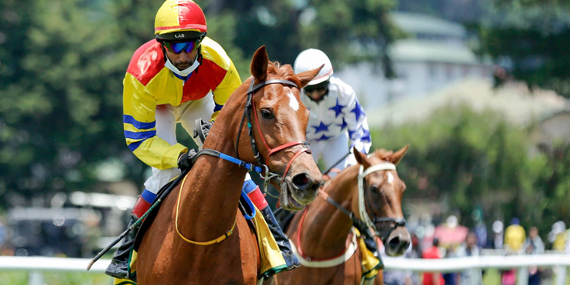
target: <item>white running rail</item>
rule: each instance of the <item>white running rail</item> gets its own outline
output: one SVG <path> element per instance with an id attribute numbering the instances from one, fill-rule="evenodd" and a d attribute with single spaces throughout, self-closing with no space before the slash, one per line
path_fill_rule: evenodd
<path id="1" fill-rule="evenodd" d="M 479 272 L 483 269 L 490 268 L 501 269 L 518 268 L 518 272 L 517 285 L 526 285 L 528 278 L 528 266 L 536 266 L 545 268 L 553 266 L 556 276 L 553 285 L 564 285 L 566 277 L 566 267 L 570 266 L 570 255 L 554 254 L 547 254 L 545 255 L 531 255 L 491 256 L 467 257 L 431 260 L 421 259 L 395 258 L 385 257 L 383 259 L 387 270 L 400 270 L 450 272 L 457 272 L 467 270 L 473 270 Z M 90 271 L 86 271 L 86 267 L 91 259 L 65 258 L 41 257 L 22 257 L 0 256 L 0 271 L 25 271 L 29 272 L 29 285 L 43 285 L 43 272 L 53 272 L 102 273 L 111 261 L 107 259 L 103 259 L 96 262 L 93 266 Z"/>

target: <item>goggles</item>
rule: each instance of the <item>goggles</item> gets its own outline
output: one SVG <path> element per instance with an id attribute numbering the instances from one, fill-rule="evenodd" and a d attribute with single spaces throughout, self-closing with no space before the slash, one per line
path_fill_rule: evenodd
<path id="1" fill-rule="evenodd" d="M 172 53 L 176 54 L 180 54 L 183 50 L 184 52 L 189 53 L 193 51 L 198 47 L 200 46 L 201 40 L 202 39 L 195 39 L 197 40 L 186 42 L 179 42 L 165 41 L 161 41 L 163 45 L 166 49 Z"/>
<path id="2" fill-rule="evenodd" d="M 303 88 L 304 92 L 307 93 L 311 93 L 315 91 L 325 91 L 328 89 L 329 85 L 330 82 L 327 80 L 318 84 L 312 85 L 308 85 Z"/>

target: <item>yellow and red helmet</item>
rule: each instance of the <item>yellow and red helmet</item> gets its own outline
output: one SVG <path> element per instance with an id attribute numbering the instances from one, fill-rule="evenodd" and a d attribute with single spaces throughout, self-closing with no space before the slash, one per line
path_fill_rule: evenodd
<path id="1" fill-rule="evenodd" d="M 177 41 L 183 41 L 203 38 L 207 32 L 206 18 L 202 10 L 194 1 L 188 0 L 166 0 L 157 12 L 155 20 L 155 35 L 158 40 Z"/>

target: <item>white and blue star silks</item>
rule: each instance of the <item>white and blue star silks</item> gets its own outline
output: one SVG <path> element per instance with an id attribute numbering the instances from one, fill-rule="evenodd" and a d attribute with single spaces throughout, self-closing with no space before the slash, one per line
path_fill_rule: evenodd
<path id="1" fill-rule="evenodd" d="M 310 110 L 310 116 L 308 124 L 306 138 L 310 141 L 313 154 L 316 161 L 322 159 L 327 170 L 332 167 L 343 169 L 347 166 L 356 163 L 354 155 L 350 155 L 338 163 L 337 162 L 350 151 L 354 145 L 360 152 L 368 153 L 371 146 L 371 138 L 366 116 L 365 112 L 359 102 L 353 89 L 338 78 L 334 76 L 330 78 L 330 82 L 328 94 L 319 102 L 314 102 L 304 94 L 301 97 L 303 102 Z"/>

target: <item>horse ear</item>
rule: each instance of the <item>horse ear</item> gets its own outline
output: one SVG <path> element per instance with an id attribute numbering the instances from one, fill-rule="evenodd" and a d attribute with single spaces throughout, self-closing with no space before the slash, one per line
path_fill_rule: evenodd
<path id="1" fill-rule="evenodd" d="M 370 165 L 368 158 L 366 154 L 362 153 L 355 148 L 357 147 L 353 147 L 353 153 L 358 163 L 362 165 L 364 168 L 368 168 Z"/>
<path id="2" fill-rule="evenodd" d="M 302 88 L 306 86 L 318 73 L 324 66 L 324 64 L 318 68 L 303 72 L 302 72 L 298 74 L 297 75 L 299 79 L 301 84 L 300 88 Z"/>
<path id="3" fill-rule="evenodd" d="M 257 83 L 265 81 L 267 77 L 267 69 L 269 60 L 268 57 L 265 46 L 264 45 L 257 49 L 257 50 L 254 54 L 251 62 L 250 71 L 254 78 Z"/>
<path id="4" fill-rule="evenodd" d="M 396 165 L 399 163 L 407 151 L 409 147 L 409 144 L 407 145 L 393 154 L 391 158 L 391 162 Z"/>

